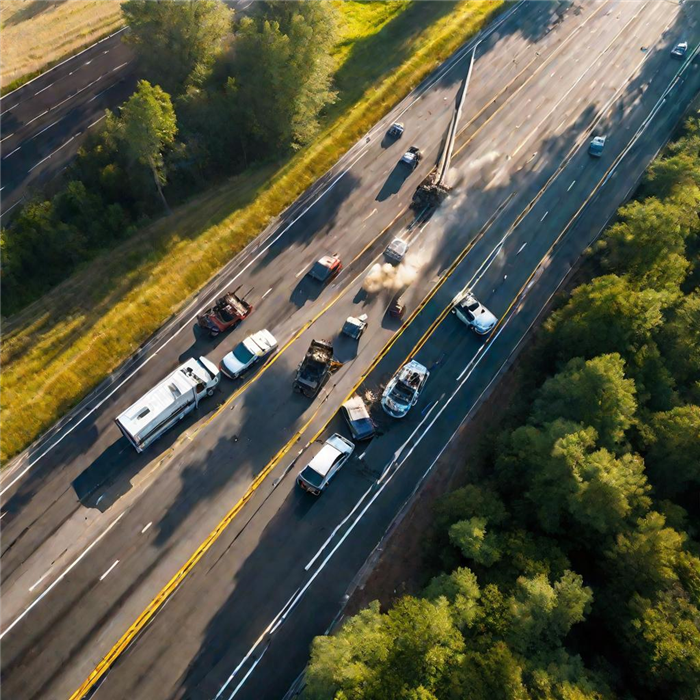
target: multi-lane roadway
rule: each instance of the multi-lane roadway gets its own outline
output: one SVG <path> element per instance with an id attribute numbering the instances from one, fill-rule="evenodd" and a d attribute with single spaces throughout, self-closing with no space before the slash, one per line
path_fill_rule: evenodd
<path id="1" fill-rule="evenodd" d="M 0 481 L 2 538 L 2 684 L 9 697 L 80 697 L 92 691 L 104 698 L 279 698 L 303 667 L 312 636 L 323 632 L 339 612 L 345 591 L 388 525 L 459 426 L 493 382 L 571 266 L 631 190 L 700 87 L 693 53 L 700 37 L 695 4 L 640 2 L 520 4 L 480 36 L 451 174 L 453 192 L 430 220 L 415 222 L 407 207 L 414 189 L 434 163 L 474 46 L 464 47 L 347 154 L 327 176 L 216 279 L 134 359 L 51 434 L 11 465 Z M 222 382 L 214 400 L 139 456 L 114 427 L 113 418 L 186 357 L 203 353 L 216 362 L 245 334 L 265 326 L 280 340 L 280 353 L 244 382 Z M 427 389 L 407 418 L 394 422 L 372 406 L 381 434 L 357 452 L 321 498 L 313 499 L 295 488 L 296 459 L 307 443 L 345 429 L 335 411 L 354 390 L 372 399 L 406 358 L 415 356 L 432 370 Z M 394 235 L 408 236 L 417 273 L 405 296 L 407 314 L 402 324 L 384 314 L 393 292 L 363 293 L 361 281 Z M 241 284 L 253 288 L 254 313 L 235 331 L 212 342 L 193 333 L 192 315 L 220 291 Z M 343 366 L 313 403 L 291 392 L 292 375 L 312 337 L 332 338 Z M 474 336 L 449 313 L 451 299 L 467 285 L 502 321 L 485 341 Z M 323 290 L 304 277 L 315 257 L 337 251 L 346 265 L 339 278 Z M 337 336 L 345 316 L 368 313 L 370 326 L 358 345 Z M 394 167 L 405 149 L 414 143 L 426 153 L 422 165 L 408 177 Z M 585 151 L 594 132 L 609 136 L 603 158 L 593 161 Z M 692 47 L 686 62 L 671 61 L 669 49 L 684 37 Z M 383 138 L 388 124 L 399 117 L 407 125 L 399 143 Z"/>

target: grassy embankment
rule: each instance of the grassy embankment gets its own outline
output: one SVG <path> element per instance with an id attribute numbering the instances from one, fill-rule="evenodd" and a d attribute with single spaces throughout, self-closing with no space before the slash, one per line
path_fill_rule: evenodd
<path id="1" fill-rule="evenodd" d="M 11 91 L 62 60 L 76 53 L 114 31 L 123 23 L 119 0 L 4 0 L 0 5 L 0 27 L 2 31 L 2 66 L 0 82 L 3 93 Z"/>
<path id="2" fill-rule="evenodd" d="M 174 214 L 151 225 L 119 248 L 94 260 L 85 269 L 5 323 L 1 360 L 3 364 L 0 457 L 4 462 L 28 445 L 114 370 L 224 264 L 254 238 L 277 215 L 333 165 L 345 151 L 415 85 L 481 27 L 503 6 L 502 0 L 469 0 L 459 3 L 343 3 L 344 30 L 338 49 L 336 81 L 342 97 L 330 113 L 326 128 L 311 145 L 277 167 L 258 168 L 223 183 L 179 208 Z"/>

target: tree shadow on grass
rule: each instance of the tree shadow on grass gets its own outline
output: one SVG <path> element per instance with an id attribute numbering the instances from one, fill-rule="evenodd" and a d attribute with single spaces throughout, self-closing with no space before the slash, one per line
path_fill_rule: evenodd
<path id="1" fill-rule="evenodd" d="M 37 16 L 66 2 L 66 0 L 32 0 L 34 1 L 22 3 L 22 8 L 16 11 L 2 22 L 4 27 L 13 26 L 32 19 Z"/>

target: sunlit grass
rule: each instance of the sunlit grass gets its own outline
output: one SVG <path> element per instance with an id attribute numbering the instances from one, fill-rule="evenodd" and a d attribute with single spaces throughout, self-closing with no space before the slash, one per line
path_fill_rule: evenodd
<path id="1" fill-rule="evenodd" d="M 404 32 L 387 32 L 387 37 L 406 58 L 365 87 L 361 96 L 330 123 L 316 141 L 280 166 L 256 169 L 219 185 L 177 209 L 175 213 L 145 229 L 116 250 L 102 256 L 53 291 L 5 323 L 1 359 L 3 363 L 0 450 L 3 462 L 24 448 L 109 375 L 196 292 L 216 272 L 330 167 L 383 115 L 503 6 L 502 0 L 464 1 L 449 8 L 436 8 L 438 20 L 426 25 L 424 11 L 414 14 L 419 27 L 405 22 Z M 353 49 L 350 45 L 343 64 L 353 68 Z M 353 19 L 356 42 L 362 37 Z M 392 21 L 400 21 L 405 9 Z M 367 12 L 373 23 L 377 16 Z"/>

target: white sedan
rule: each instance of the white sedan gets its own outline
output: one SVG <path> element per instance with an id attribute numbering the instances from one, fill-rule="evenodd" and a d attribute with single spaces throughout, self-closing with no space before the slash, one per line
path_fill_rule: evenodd
<path id="1" fill-rule="evenodd" d="M 459 295 L 454 301 L 454 305 L 452 312 L 456 314 L 457 318 L 465 324 L 473 329 L 478 335 L 486 335 L 496 326 L 498 319 L 469 292 Z"/>
<path id="2" fill-rule="evenodd" d="M 297 477 L 297 482 L 302 489 L 313 495 L 319 496 L 326 488 L 330 481 L 351 456 L 355 447 L 353 443 L 339 434 L 335 434 L 326 440 L 322 448 L 302 470 Z"/>
<path id="3" fill-rule="evenodd" d="M 247 337 L 241 342 L 229 353 L 223 359 L 220 364 L 220 371 L 230 378 L 234 379 L 240 376 L 253 365 L 276 350 L 278 346 L 276 339 L 268 330 L 262 330 Z"/>

